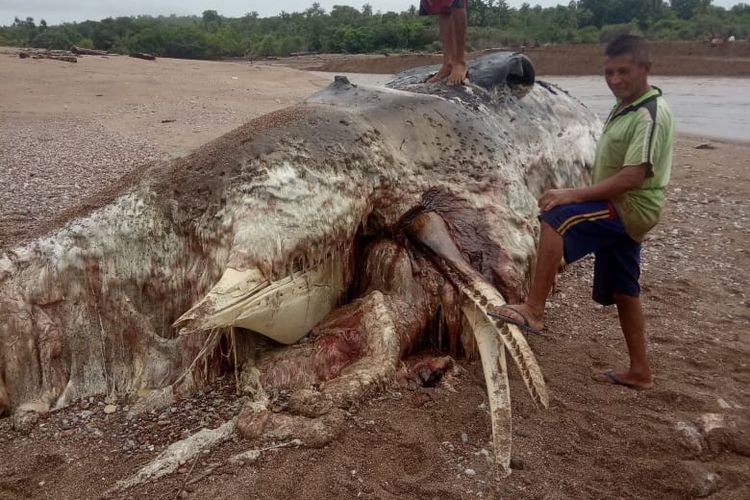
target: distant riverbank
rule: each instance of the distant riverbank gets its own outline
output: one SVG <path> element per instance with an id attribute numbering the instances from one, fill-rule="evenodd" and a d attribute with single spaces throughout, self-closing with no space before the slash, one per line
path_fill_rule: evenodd
<path id="1" fill-rule="evenodd" d="M 750 77 L 750 42 L 740 41 L 715 47 L 706 42 L 651 42 L 655 74 L 667 76 L 715 76 Z M 296 57 L 282 58 L 266 63 L 283 65 L 300 69 L 333 72 L 392 74 L 417 66 L 440 63 L 442 57 L 438 54 L 360 55 L 332 54 L 312 54 Z M 561 75 L 568 76 L 597 75 L 601 73 L 602 54 L 604 46 L 599 44 L 573 44 L 569 45 L 552 45 L 541 47 L 509 47 L 502 50 L 522 51 L 532 59 L 538 75 Z M 485 52 L 469 54 L 476 56 Z"/>

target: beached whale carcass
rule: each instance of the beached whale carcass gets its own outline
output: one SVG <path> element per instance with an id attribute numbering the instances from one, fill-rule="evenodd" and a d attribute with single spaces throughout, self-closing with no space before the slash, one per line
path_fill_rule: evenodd
<path id="1" fill-rule="evenodd" d="M 586 183 L 599 123 L 591 113 L 564 92 L 534 82 L 531 67 L 523 56 L 495 54 L 473 62 L 469 73 L 477 85 L 454 88 L 422 84 L 430 69 L 416 70 L 397 77 L 388 89 L 356 86 L 341 78 L 300 105 L 261 117 L 209 143 L 187 157 L 143 168 L 117 191 L 100 195 L 49 233 L 2 250 L 0 260 L 0 410 L 45 410 L 94 393 L 138 394 L 174 385 L 186 391 L 235 363 L 245 365 L 244 375 L 259 396 L 269 387 L 316 391 L 342 405 L 393 378 L 399 358 L 411 351 L 423 335 L 447 334 L 454 348 L 460 337 L 468 347 L 473 332 L 485 367 L 498 463 L 506 466 L 510 456 L 510 412 L 504 352 L 507 347 L 535 401 L 547 405 L 543 378 L 524 337 L 514 328 L 488 319 L 487 308 L 522 296 L 535 253 L 536 198 L 544 189 Z M 234 339 L 234 357 L 209 356 L 228 335 Z M 309 343 L 283 348 L 309 335 Z"/>

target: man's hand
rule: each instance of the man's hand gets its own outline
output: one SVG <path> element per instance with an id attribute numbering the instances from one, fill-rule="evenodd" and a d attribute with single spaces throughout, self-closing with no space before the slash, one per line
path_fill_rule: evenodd
<path id="1" fill-rule="evenodd" d="M 538 202 L 538 206 L 542 212 L 548 211 L 559 205 L 592 201 L 602 201 L 611 200 L 630 190 L 640 187 L 645 179 L 650 164 L 625 166 L 616 174 L 594 185 L 576 188 L 547 190 L 543 193 Z"/>
<path id="2" fill-rule="evenodd" d="M 575 189 L 552 189 L 544 192 L 538 201 L 538 205 L 541 211 L 544 212 L 548 211 L 557 206 L 567 204 L 579 202 Z"/>

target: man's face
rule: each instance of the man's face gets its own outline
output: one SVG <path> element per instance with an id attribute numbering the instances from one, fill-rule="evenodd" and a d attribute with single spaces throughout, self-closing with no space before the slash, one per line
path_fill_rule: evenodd
<path id="1" fill-rule="evenodd" d="M 606 83 L 616 98 L 626 103 L 630 103 L 639 97 L 644 92 L 648 85 L 647 78 L 651 67 L 650 63 L 643 65 L 636 63 L 632 54 L 624 54 L 619 56 L 607 57 L 604 64 Z"/>

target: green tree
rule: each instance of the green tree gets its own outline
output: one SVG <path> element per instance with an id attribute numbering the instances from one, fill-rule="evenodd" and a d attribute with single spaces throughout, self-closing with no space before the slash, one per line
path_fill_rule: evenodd
<path id="1" fill-rule="evenodd" d="M 211 58 L 230 57 L 236 57 L 243 56 L 245 52 L 245 42 L 239 33 L 226 27 L 222 27 L 217 32 L 206 34 L 206 55 Z"/>
<path id="2" fill-rule="evenodd" d="M 253 51 L 256 55 L 263 56 L 270 56 L 277 55 L 278 48 L 276 39 L 271 35 L 266 35 L 261 41 L 254 49 Z"/>
<path id="3" fill-rule="evenodd" d="M 68 50 L 72 47 L 72 43 L 63 30 L 53 28 L 49 29 L 41 30 L 34 38 L 30 44 L 34 47 L 50 49 Z"/>
<path id="4" fill-rule="evenodd" d="M 323 16 L 325 15 L 325 11 L 318 2 L 314 2 L 310 8 L 309 8 L 305 11 L 305 15 L 308 17 Z"/>
<path id="5" fill-rule="evenodd" d="M 32 41 L 35 37 L 37 32 L 36 26 L 32 17 L 28 17 L 22 20 L 15 16 L 14 22 L 12 25 L 14 38 L 22 45 L 32 45 Z"/>
<path id="6" fill-rule="evenodd" d="M 638 20 L 640 24 L 645 26 L 649 21 L 662 15 L 665 9 L 662 0 L 581 0 L 577 2 L 576 7 L 584 11 L 589 18 L 585 25 L 593 24 L 600 27 L 606 24 L 620 24 L 627 23 L 634 19 Z"/>
<path id="7" fill-rule="evenodd" d="M 633 34 L 638 35 L 642 34 L 638 31 L 638 26 L 631 23 L 624 23 L 620 24 L 604 25 L 600 31 L 600 41 L 603 43 L 607 43 L 619 36 L 625 34 Z"/>
<path id="8" fill-rule="evenodd" d="M 75 44 L 80 47 L 83 48 L 93 49 L 94 45 L 93 41 L 89 38 L 82 38 L 77 40 Z"/>
<path id="9" fill-rule="evenodd" d="M 216 10 L 205 10 L 202 14 L 202 19 L 203 27 L 207 32 L 212 33 L 216 32 L 222 25 L 222 21 L 221 17 Z"/>
<path id="10" fill-rule="evenodd" d="M 500 26 L 506 24 L 510 18 L 510 10 L 505 0 L 472 0 L 471 7 L 468 11 L 468 16 L 469 24 L 473 26 Z"/>
<path id="11" fill-rule="evenodd" d="M 11 26 L 0 26 L 0 43 L 20 46 L 63 47 L 71 43 L 93 48 L 123 52 L 136 50 L 174 57 L 207 58 L 235 57 L 250 53 L 257 55 L 283 55 L 299 51 L 387 52 L 405 50 L 431 50 L 440 45 L 434 17 L 416 15 L 415 2 L 402 12 L 373 13 L 371 5 L 365 3 L 360 9 L 336 4 L 328 14 L 318 2 L 302 12 L 283 12 L 278 15 L 262 18 L 254 11 L 237 18 L 222 17 L 216 10 L 207 10 L 198 16 L 122 17 L 51 26 L 41 20 L 37 26 L 33 18 L 16 18 Z M 468 46 L 476 49 L 511 44 L 531 44 L 551 42 L 591 42 L 608 39 L 620 32 L 641 32 L 654 39 L 699 39 L 713 33 L 741 37 L 750 36 L 750 7 L 744 3 L 728 9 L 712 6 L 711 0 L 673 0 L 669 5 L 661 0 L 580 0 L 547 8 L 527 3 L 512 9 L 505 0 L 472 0 L 467 37 Z"/>
<path id="12" fill-rule="evenodd" d="M 670 3 L 671 8 L 677 16 L 683 19 L 690 19 L 700 12 L 705 12 L 711 4 L 711 0 L 671 0 Z"/>

